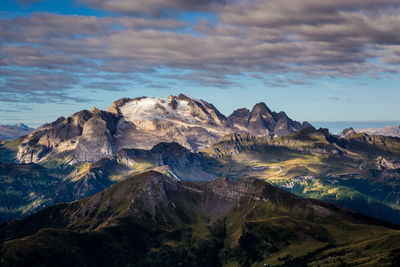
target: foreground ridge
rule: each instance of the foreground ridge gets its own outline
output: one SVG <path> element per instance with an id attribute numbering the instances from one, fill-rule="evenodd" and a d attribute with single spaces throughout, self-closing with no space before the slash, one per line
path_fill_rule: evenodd
<path id="1" fill-rule="evenodd" d="M 394 264 L 399 257 L 400 237 L 398 226 L 353 213 L 321 201 L 300 198 L 254 178 L 245 178 L 234 182 L 222 177 L 210 182 L 184 182 L 154 171 L 150 171 L 135 176 L 117 184 L 93 196 L 76 202 L 61 204 L 45 209 L 22 220 L 12 221 L 0 226 L 1 241 L 0 262 L 4 265 L 18 265 L 24 262 L 32 262 L 37 265 L 51 265 L 51 259 L 57 258 L 59 264 L 80 265 L 118 265 L 155 266 L 161 264 L 165 266 L 201 266 L 205 264 L 219 266 L 231 262 L 246 266 L 258 263 L 272 265 L 303 263 L 320 264 L 324 263 L 337 264 L 343 261 L 350 264 L 361 261 L 372 264 Z M 14 252 L 20 256 L 14 257 Z"/>

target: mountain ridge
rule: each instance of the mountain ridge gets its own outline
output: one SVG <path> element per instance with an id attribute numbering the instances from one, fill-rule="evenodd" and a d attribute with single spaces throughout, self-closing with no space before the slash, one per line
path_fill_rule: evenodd
<path id="1" fill-rule="evenodd" d="M 315 200 L 303 199 L 254 178 L 246 178 L 233 182 L 225 178 L 219 178 L 210 182 L 182 182 L 153 171 L 136 175 L 93 196 L 76 202 L 61 204 L 45 209 L 22 220 L 12 221 L 0 225 L 0 263 L 7 265 L 29 262 L 39 265 L 48 265 L 55 257 L 60 264 L 106 266 L 132 263 L 138 266 L 158 266 L 162 264 L 169 266 L 220 266 L 230 263 L 236 263 L 242 266 L 261 265 L 291 265 L 295 262 L 320 264 L 327 260 L 332 264 L 337 264 L 344 260 L 349 265 L 369 256 L 366 262 L 388 264 L 395 261 L 399 245 L 400 233 L 395 226 L 347 211 L 330 204 Z M 381 242 L 387 243 L 383 248 Z"/>
<path id="2" fill-rule="evenodd" d="M 394 126 L 387 126 L 383 128 L 378 128 L 372 127 L 361 129 L 356 129 L 355 131 L 359 133 L 366 133 L 370 135 L 381 135 L 385 136 L 396 137 L 400 138 L 400 126 L 396 125 Z"/>
<path id="3" fill-rule="evenodd" d="M 23 136 L 27 135 L 35 129 L 30 127 L 22 123 L 17 123 L 19 124 L 11 125 L 0 125 L 0 139 L 6 140 L 13 139 Z"/>
<path id="4" fill-rule="evenodd" d="M 105 111 L 94 108 L 90 111 L 86 110 L 80 111 L 67 118 L 61 117 L 55 121 L 44 125 L 27 136 L 19 147 L 17 157 L 18 161 L 27 163 L 32 162 L 39 162 L 54 156 L 63 157 L 72 164 L 86 162 L 93 162 L 103 157 L 109 156 L 121 149 L 128 148 L 150 149 L 157 143 L 174 141 L 195 152 L 205 149 L 216 142 L 226 134 L 244 130 L 248 128 L 247 132 L 254 132 L 258 135 L 280 136 L 309 127 L 311 124 L 292 121 L 285 113 L 272 113 L 264 103 L 259 103 L 255 105 L 246 125 L 239 125 L 232 115 L 227 118 L 222 114 L 210 103 L 181 95 L 164 98 L 151 98 L 147 97 L 129 98 L 123 98 L 116 101 Z"/>

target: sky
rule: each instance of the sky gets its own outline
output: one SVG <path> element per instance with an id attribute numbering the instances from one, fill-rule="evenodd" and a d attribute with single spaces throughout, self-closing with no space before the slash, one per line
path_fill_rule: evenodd
<path id="1" fill-rule="evenodd" d="M 117 98 L 142 96 L 161 97 L 182 93 L 211 102 L 225 115 L 240 107 L 251 108 L 255 103 L 264 102 L 274 111 L 284 110 L 291 118 L 301 121 L 375 121 L 400 121 L 400 0 L 164 0 L 163 0 L 0 0 L 0 125 L 22 122 L 33 127 L 94 106 L 105 110 Z"/>

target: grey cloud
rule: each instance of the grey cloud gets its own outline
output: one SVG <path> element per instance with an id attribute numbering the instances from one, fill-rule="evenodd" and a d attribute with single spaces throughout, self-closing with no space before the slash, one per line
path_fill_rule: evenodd
<path id="1" fill-rule="evenodd" d="M 322 1 L 306 0 L 246 0 L 244 1 L 237 1 L 229 5 L 225 5 L 221 14 L 222 19 L 229 23 L 238 25 L 250 25 L 264 27 L 272 27 L 292 25 L 315 25 L 330 23 L 334 24 L 340 22 L 342 12 L 375 11 L 384 8 L 399 8 L 399 3 L 395 0 L 326 0 Z"/>
<path id="2" fill-rule="evenodd" d="M 144 2 L 117 0 L 112 8 L 109 1 L 88 0 L 92 6 L 117 11 L 123 7 L 130 12 L 159 12 L 165 8 L 213 11 L 220 20 L 213 24 L 204 19 L 192 28 L 196 32 L 175 30 L 187 27 L 187 23 L 173 18 L 161 17 L 157 18 L 124 16 L 119 17 L 66 16 L 44 13 L 35 13 L 28 17 L 19 17 L 12 19 L 0 19 L 0 93 L 7 93 L 10 100 L 19 92 L 30 91 L 38 93 L 29 95 L 31 101 L 44 96 L 43 92 L 50 92 L 68 96 L 77 84 L 84 85 L 87 89 L 110 90 L 123 90 L 132 86 L 160 86 L 160 81 L 152 81 L 152 78 L 166 78 L 170 81 L 222 88 L 228 88 L 239 83 L 234 77 L 248 77 L 252 72 L 255 79 L 258 74 L 268 86 L 304 85 L 311 79 L 323 76 L 352 78 L 362 74 L 376 78 L 383 73 L 398 73 L 400 63 L 400 18 L 397 0 L 333 0 L 319 1 L 303 0 L 235 1 L 231 2 L 209 1 L 169 1 L 153 0 Z M 178 73 L 166 76 L 157 72 L 158 67 L 165 67 Z M 10 72 L 9 66 L 18 70 Z M 141 78 L 144 73 L 147 79 Z"/>
<path id="3" fill-rule="evenodd" d="M 50 92 L 44 93 L 28 91 L 24 92 L 14 93 L 4 93 L 0 91 L 1 102 L 27 103 L 42 103 L 40 104 L 48 103 L 52 103 L 65 104 L 69 102 L 84 103 L 91 102 L 95 101 L 93 99 L 89 99 L 82 97 L 77 97 L 71 96 L 63 92 Z"/>
<path id="4" fill-rule="evenodd" d="M 150 84 L 146 86 L 146 88 L 157 89 L 170 89 L 170 86 L 169 86 L 165 84 Z"/>
<path id="5" fill-rule="evenodd" d="M 125 14 L 127 13 L 134 14 L 160 15 L 166 10 L 186 10 L 201 11 L 210 10 L 211 7 L 222 4 L 226 3 L 226 0 L 149 0 L 145 1 L 133 0 L 80 0 L 78 1 L 90 6 L 94 8 L 99 9 L 107 10 Z"/>
<path id="6" fill-rule="evenodd" d="M 192 73 L 180 75 L 166 75 L 161 77 L 169 79 L 178 80 L 182 82 L 187 82 L 194 83 L 199 85 L 208 87 L 227 88 L 234 84 L 227 76 L 216 73 L 193 72 Z"/>

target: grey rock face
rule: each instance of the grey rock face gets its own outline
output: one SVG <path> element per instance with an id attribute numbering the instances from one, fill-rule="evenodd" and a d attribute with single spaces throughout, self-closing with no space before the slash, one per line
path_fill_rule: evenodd
<path id="1" fill-rule="evenodd" d="M 98 110 L 94 108 L 91 112 L 86 110 L 78 112 L 67 118 L 61 117 L 52 123 L 44 125 L 27 136 L 19 147 L 17 155 L 18 161 L 26 163 L 37 162 L 43 159 L 49 159 L 54 156 L 59 156 L 67 158 L 72 163 L 81 162 L 85 161 L 92 162 L 103 156 L 111 155 L 113 151 L 112 147 L 113 141 L 113 136 L 116 132 L 116 126 L 119 118 L 111 113 Z"/>
<path id="2" fill-rule="evenodd" d="M 396 161 L 388 160 L 385 158 L 381 156 L 380 155 L 377 159 L 377 167 L 379 170 L 383 170 L 387 169 L 391 170 L 392 169 L 400 169 L 400 161 Z"/>
<path id="3" fill-rule="evenodd" d="M 356 133 L 354 129 L 351 126 L 350 128 L 344 129 L 342 132 L 340 137 L 343 138 L 347 139 L 348 138 L 352 135 Z"/>
<path id="4" fill-rule="evenodd" d="M 79 139 L 78 144 L 73 154 L 74 158 L 77 162 L 89 162 L 93 160 L 93 158 L 101 158 L 106 157 L 112 155 L 113 151 L 113 138 L 107 126 L 105 121 L 98 117 L 96 117 L 88 120 L 84 125 L 82 133 Z"/>
<path id="5" fill-rule="evenodd" d="M 289 134 L 293 132 L 302 130 L 312 126 L 307 122 L 300 123 L 292 120 L 287 116 L 285 112 L 278 112 L 280 113 L 273 112 L 267 107 L 265 103 L 261 102 L 254 106 L 251 112 L 246 109 L 239 109 L 234 111 L 228 118 L 232 124 L 232 125 L 245 132 L 257 136 L 262 135 L 260 136 L 268 135 L 272 137 L 277 136 L 281 136 Z"/>

